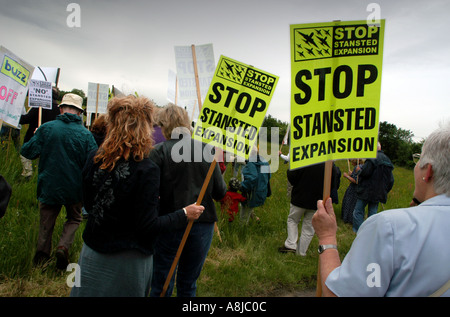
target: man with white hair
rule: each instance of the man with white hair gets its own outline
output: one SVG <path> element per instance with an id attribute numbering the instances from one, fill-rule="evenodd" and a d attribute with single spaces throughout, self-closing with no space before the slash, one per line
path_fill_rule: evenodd
<path id="1" fill-rule="evenodd" d="M 312 223 L 319 240 L 320 272 L 324 296 L 392 296 L 397 297 L 450 296 L 450 253 L 448 249 L 450 218 L 450 124 L 433 132 L 425 141 L 420 159 L 414 169 L 415 188 L 414 197 L 420 202 L 419 206 L 384 211 L 367 219 L 361 226 L 357 236 L 341 264 L 339 256 L 336 235 L 337 229 L 336 219 L 331 201 L 318 201 L 317 206 L 318 210 L 313 217 Z"/>
<path id="2" fill-rule="evenodd" d="M 59 107 L 61 114 L 57 116 L 55 120 L 45 123 L 38 128 L 33 137 L 21 148 L 21 155 L 31 160 L 39 158 L 37 193 L 37 197 L 40 203 L 40 228 L 34 261 L 35 265 L 50 259 L 52 235 L 55 223 L 63 204 L 67 214 L 62 234 L 58 244 L 56 253 L 57 263 L 57 268 L 65 270 L 69 262 L 69 249 L 73 242 L 75 234 L 82 220 L 81 210 L 82 206 L 82 171 L 89 152 L 97 148 L 95 140 L 90 132 L 82 124 L 82 115 L 84 111 L 82 107 L 83 99 L 78 95 L 70 93 L 64 96 Z"/>

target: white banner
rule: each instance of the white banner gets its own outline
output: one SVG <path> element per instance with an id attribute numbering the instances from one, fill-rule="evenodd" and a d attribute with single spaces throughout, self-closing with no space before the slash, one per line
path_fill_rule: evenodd
<path id="1" fill-rule="evenodd" d="M 17 56 L 2 46 L 0 46 L 0 61 L 1 65 L 0 72 L 0 120 L 2 120 L 6 123 L 15 127 L 19 126 L 20 117 L 24 110 L 24 104 L 28 88 L 29 80 L 34 69 L 34 67 Z"/>

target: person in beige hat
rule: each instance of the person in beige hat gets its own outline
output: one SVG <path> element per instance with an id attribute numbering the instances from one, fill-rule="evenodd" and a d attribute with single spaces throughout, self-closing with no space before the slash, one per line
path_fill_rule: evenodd
<path id="1" fill-rule="evenodd" d="M 83 101 L 82 97 L 73 93 L 68 93 L 63 96 L 60 106 L 59 104 L 60 109 L 65 106 L 68 107 L 67 112 L 74 113 L 80 115 L 85 112 L 82 106 Z"/>
<path id="2" fill-rule="evenodd" d="M 82 169 L 90 152 L 97 149 L 95 140 L 90 132 L 82 124 L 82 115 L 84 111 L 82 106 L 83 100 L 79 95 L 69 93 L 64 95 L 59 107 L 61 114 L 57 116 L 55 120 L 42 124 L 36 131 L 34 135 L 21 149 L 21 155 L 32 160 L 39 157 L 37 192 L 37 197 L 40 203 L 40 227 L 34 261 L 36 265 L 50 259 L 52 249 L 51 244 L 54 226 L 63 204 L 67 214 L 66 219 L 56 252 L 56 264 L 57 268 L 65 270 L 69 262 L 69 250 L 82 218 L 81 212 L 82 206 Z"/>

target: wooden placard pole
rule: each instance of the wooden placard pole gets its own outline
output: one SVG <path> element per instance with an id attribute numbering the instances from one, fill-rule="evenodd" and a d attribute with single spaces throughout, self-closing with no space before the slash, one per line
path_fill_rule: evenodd
<path id="1" fill-rule="evenodd" d="M 176 75 L 175 80 L 175 105 L 177 105 L 178 85 L 178 80 Z"/>
<path id="2" fill-rule="evenodd" d="M 194 75 L 195 75 L 196 89 L 198 104 L 199 109 L 199 113 L 201 112 L 202 108 L 201 90 L 200 88 L 198 70 L 196 55 L 195 45 L 193 44 L 192 43 L 191 47 L 193 59 Z M 218 228 L 217 221 L 215 224 L 215 231 L 218 235 L 220 241 L 222 242 L 220 235 L 220 232 Z M 195 107 L 194 105 L 192 113 L 191 122 L 192 122 L 194 117 L 195 111 Z"/>
<path id="3" fill-rule="evenodd" d="M 196 84 L 197 98 L 198 100 L 199 112 L 201 112 L 202 104 L 200 87 L 199 80 L 197 64 L 196 56 L 195 45 L 191 45 L 193 60 L 194 71 Z"/>
<path id="4" fill-rule="evenodd" d="M 178 262 L 180 257 L 186 241 L 192 227 L 194 221 L 190 220 L 186 228 L 180 244 L 173 262 L 160 295 L 160 297 L 164 297 L 173 275 Z M 202 201 L 210 180 L 215 168 L 216 164 L 216 160 L 215 157 L 210 166 L 199 195 L 195 205 L 200 205 Z"/>
<path id="5" fill-rule="evenodd" d="M 98 115 L 98 106 L 99 90 L 99 83 L 97 83 L 97 87 L 96 100 L 96 110 L 95 119 L 97 119 Z"/>
<path id="6" fill-rule="evenodd" d="M 332 172 L 333 162 L 332 160 L 325 161 L 324 174 L 323 197 L 323 202 L 325 205 L 325 201 L 330 197 L 331 187 Z M 317 281 L 316 294 L 317 298 L 322 296 L 322 284 L 320 270 L 320 259 L 319 257 L 318 266 Z"/>
<path id="7" fill-rule="evenodd" d="M 39 107 L 38 112 L 38 126 L 39 128 L 42 122 L 42 107 Z"/>
<path id="8" fill-rule="evenodd" d="M 60 68 L 58 68 L 56 77 L 55 81 L 55 85 L 57 89 L 58 87 L 59 80 L 60 74 Z"/>

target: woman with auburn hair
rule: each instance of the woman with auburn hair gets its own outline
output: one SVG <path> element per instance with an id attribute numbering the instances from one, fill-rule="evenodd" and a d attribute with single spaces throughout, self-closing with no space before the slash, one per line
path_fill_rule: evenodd
<path id="1" fill-rule="evenodd" d="M 71 296 L 147 296 L 150 290 L 153 261 L 153 246 L 158 235 L 163 232 L 186 227 L 188 220 L 196 220 L 203 211 L 204 207 L 193 204 L 158 217 L 158 200 L 160 180 L 159 167 L 148 158 L 152 147 L 153 103 L 146 98 L 130 96 L 111 99 L 108 106 L 107 133 L 104 141 L 97 151 L 91 152 L 83 171 L 83 184 L 84 204 L 89 216 L 83 235 L 84 244 L 79 259 L 80 280 L 72 289 Z"/>
<path id="2" fill-rule="evenodd" d="M 167 140 L 159 144 L 151 151 L 150 158 L 159 166 L 161 175 L 160 198 L 161 214 L 169 215 L 172 211 L 197 200 L 214 156 L 214 148 L 191 138 L 189 118 L 184 108 L 171 104 L 161 110 L 158 121 Z M 176 275 L 177 297 L 196 297 L 196 282 L 200 274 L 212 241 L 214 230 L 214 224 L 217 218 L 214 200 L 219 201 L 225 196 L 227 188 L 218 165 L 216 165 L 201 203 L 205 208 L 204 213 L 194 222 L 179 260 L 176 274 L 173 274 L 171 281 L 164 295 L 168 297 L 172 295 Z M 154 271 L 150 296 L 162 296 L 166 279 L 185 231 L 184 227 L 172 232 L 165 232 L 158 239 L 155 246 Z"/>

